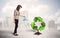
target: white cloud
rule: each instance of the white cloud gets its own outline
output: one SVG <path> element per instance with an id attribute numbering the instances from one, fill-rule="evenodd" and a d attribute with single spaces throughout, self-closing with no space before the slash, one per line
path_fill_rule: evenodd
<path id="1" fill-rule="evenodd" d="M 60 23 L 60 9 L 56 12 L 54 13 L 56 14 L 53 14 L 47 17 L 49 21 L 50 20 L 54 20 L 56 23 Z"/>
<path id="2" fill-rule="evenodd" d="M 44 17 L 48 15 L 47 14 L 50 9 L 49 5 L 39 4 L 39 0 L 11 0 L 7 3 L 6 4 L 3 8 L 2 11 L 7 14 L 11 16 L 12 14 L 13 16 L 13 12 L 17 5 L 20 4 L 21 4 L 23 8 L 22 7 L 21 12 L 24 11 L 28 11 L 30 21 L 36 16 L 40 16 Z"/>
<path id="3" fill-rule="evenodd" d="M 39 6 L 34 7 L 36 6 L 33 6 L 28 9 L 29 13 L 29 16 L 30 20 L 34 18 L 35 16 L 39 16 L 43 17 L 47 16 L 47 14 L 49 10 L 50 9 L 48 5 L 37 5 Z"/>
<path id="4" fill-rule="evenodd" d="M 8 16 L 12 16 L 13 14 L 13 10 L 16 8 L 9 3 L 11 2 L 7 2 L 5 6 L 2 8 L 2 12 L 6 14 Z"/>
<path id="5" fill-rule="evenodd" d="M 11 12 L 9 11 L 14 8 L 11 6 L 10 5 L 10 4 L 11 3 L 7 3 L 3 8 L 2 10 L 4 13 Z"/>
<path id="6" fill-rule="evenodd" d="M 56 13 L 56 23 L 60 23 L 60 8 Z"/>
<path id="7" fill-rule="evenodd" d="M 29 12 L 31 13 L 35 13 L 44 14 L 48 12 L 50 8 L 49 7 L 48 5 L 39 5 L 37 6 L 33 6 L 28 9 Z"/>
<path id="8" fill-rule="evenodd" d="M 12 16 L 14 11 L 14 10 L 18 4 L 21 4 L 23 8 L 22 7 L 21 12 L 26 11 L 27 11 L 27 12 L 29 16 L 29 20 L 32 21 L 35 16 L 41 16 L 41 17 L 45 19 L 43 20 L 50 20 L 55 18 L 55 16 L 51 15 L 52 16 L 48 16 L 49 10 L 50 10 L 50 6 L 48 5 L 39 4 L 39 2 L 38 4 L 39 0 L 10 0 L 10 1 L 6 3 L 7 4 L 3 7 L 2 11 L 8 15 L 6 16 Z"/>

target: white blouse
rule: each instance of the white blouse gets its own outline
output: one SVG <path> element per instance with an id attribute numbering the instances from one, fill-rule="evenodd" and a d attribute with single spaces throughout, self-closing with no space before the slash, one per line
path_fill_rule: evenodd
<path id="1" fill-rule="evenodd" d="M 13 19 L 19 19 L 20 12 L 16 10 L 14 10 L 14 14 L 15 18 Z"/>

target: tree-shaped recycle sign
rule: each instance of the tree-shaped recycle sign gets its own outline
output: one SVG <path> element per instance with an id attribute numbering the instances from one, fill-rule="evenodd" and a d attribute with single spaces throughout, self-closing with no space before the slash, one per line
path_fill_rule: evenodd
<path id="1" fill-rule="evenodd" d="M 39 17 L 35 17 L 32 23 L 31 24 L 32 29 L 38 31 L 34 34 L 40 35 L 41 33 L 40 34 L 39 29 L 41 31 L 45 29 L 45 25 L 46 27 L 44 20 L 43 22 L 43 18 Z M 40 24 L 39 27 L 35 24 L 37 21 L 41 22 L 41 26 Z"/>

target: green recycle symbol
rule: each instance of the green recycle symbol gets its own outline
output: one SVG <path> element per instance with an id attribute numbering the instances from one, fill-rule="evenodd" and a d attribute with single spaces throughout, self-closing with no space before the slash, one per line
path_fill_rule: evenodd
<path id="1" fill-rule="evenodd" d="M 46 26 L 44 21 L 43 23 L 43 18 L 39 17 L 35 17 L 32 23 L 31 24 L 32 29 L 35 30 L 40 30 L 40 31 L 45 29 L 45 25 Z M 42 23 L 41 24 L 39 27 L 34 23 L 38 21 Z"/>

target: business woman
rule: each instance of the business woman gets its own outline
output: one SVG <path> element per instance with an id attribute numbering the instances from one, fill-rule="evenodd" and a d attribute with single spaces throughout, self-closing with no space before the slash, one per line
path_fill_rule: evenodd
<path id="1" fill-rule="evenodd" d="M 23 7 L 20 5 L 18 5 L 14 11 L 14 19 L 15 27 L 13 35 L 18 36 L 17 31 L 19 19 L 19 16 L 26 17 L 21 15 L 20 14 L 19 10 Z"/>

